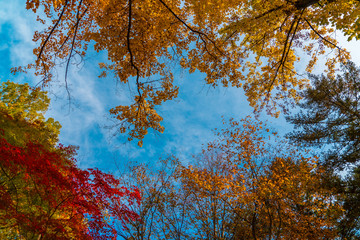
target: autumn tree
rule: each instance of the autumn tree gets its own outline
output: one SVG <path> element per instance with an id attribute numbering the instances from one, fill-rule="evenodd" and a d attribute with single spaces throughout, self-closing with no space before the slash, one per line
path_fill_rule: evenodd
<path id="1" fill-rule="evenodd" d="M 45 119 L 43 115 L 47 111 L 48 99 L 45 93 L 37 89 L 30 88 L 27 84 L 23 85 L 7 82 L 0 85 L 0 160 L 0 238 L 6 239 L 108 239 L 116 237 L 116 230 L 114 226 L 114 221 L 126 222 L 137 218 L 136 214 L 128 209 L 130 205 L 139 204 L 140 198 L 139 192 L 134 188 L 126 188 L 119 185 L 119 181 L 110 174 L 104 173 L 96 169 L 81 170 L 76 166 L 75 153 L 75 147 L 65 147 L 57 143 L 60 124 L 52 119 Z"/>
<path id="2" fill-rule="evenodd" d="M 193 72 L 197 70 L 205 74 L 205 82 L 214 87 L 219 85 L 243 88 L 250 104 L 257 111 L 266 108 L 269 114 L 278 115 L 277 105 L 286 110 L 291 102 L 300 100 L 297 90 L 307 86 L 307 79 L 296 69 L 296 63 L 300 61 L 300 55 L 304 53 L 310 56 L 302 58 L 301 62 L 307 61 L 306 71 L 311 72 L 321 55 L 325 56 L 328 73 L 332 76 L 337 62 L 344 62 L 350 57 L 348 52 L 339 46 L 334 36 L 334 32 L 337 28 L 351 39 L 359 37 L 358 24 L 359 2 L 348 0 L 278 0 L 256 1 L 233 0 L 229 1 L 211 0 L 194 1 L 190 0 L 127 0 L 26 0 L 26 8 L 35 12 L 41 11 L 37 19 L 48 26 L 43 31 L 35 32 L 34 39 L 39 45 L 33 50 L 37 58 L 36 62 L 24 68 L 14 68 L 14 72 L 33 68 L 45 86 L 53 77 L 53 69 L 57 63 L 65 64 L 65 84 L 70 80 L 66 78 L 73 58 L 84 58 L 89 45 L 93 41 L 96 52 L 106 50 L 109 62 L 99 64 L 104 71 L 101 76 L 111 73 L 122 83 L 128 83 L 135 88 L 132 105 L 124 106 L 120 105 L 110 110 L 111 114 L 119 120 L 119 131 L 130 133 L 129 140 L 137 137 L 140 145 L 149 128 L 163 133 L 162 118 L 156 110 L 163 102 L 176 98 L 179 88 L 173 84 L 172 62 L 178 63 L 183 68 Z"/>
<path id="3" fill-rule="evenodd" d="M 176 168 L 168 168 L 160 174 L 152 172 L 143 166 L 134 169 L 135 177 L 129 179 L 135 179 L 144 198 L 140 218 L 140 223 L 146 235 L 142 238 L 135 234 L 138 228 L 129 228 L 132 239 L 277 239 L 335 239 L 338 235 L 337 222 L 344 217 L 341 200 L 333 189 L 322 187 L 322 175 L 324 170 L 317 166 L 317 157 L 310 157 L 310 153 L 302 153 L 293 146 L 278 142 L 272 144 L 267 140 L 269 136 L 273 136 L 263 124 L 247 118 L 241 121 L 230 120 L 229 122 L 224 121 L 224 129 L 218 130 L 216 140 L 207 144 L 202 152 L 193 159 L 189 161 L 189 165 L 180 164 L 164 166 L 176 166 Z"/>
<path id="4" fill-rule="evenodd" d="M 211 164 L 203 164 L 203 160 L 196 166 L 184 168 L 183 174 L 184 188 L 192 193 L 197 201 L 192 205 L 208 211 L 208 215 L 194 214 L 194 216 L 200 216 L 196 220 L 202 224 L 202 228 L 196 228 L 199 233 L 198 238 L 202 238 L 202 234 L 218 239 L 271 239 L 275 238 L 292 239 L 334 239 L 337 235 L 336 222 L 342 215 L 340 202 L 336 202 L 336 196 L 328 189 L 320 187 L 322 170 L 316 166 L 317 159 L 303 154 L 294 147 L 285 145 L 278 142 L 274 146 L 265 141 L 268 129 L 264 128 L 262 124 L 247 118 L 240 122 L 231 120 L 226 127 L 218 132 L 218 139 L 208 145 L 203 154 L 215 153 L 216 157 L 212 157 Z M 207 207 L 204 206 L 203 200 L 207 201 Z M 221 233 L 225 229 L 225 235 Z M 224 215 L 226 211 L 228 216 Z"/>
<path id="5" fill-rule="evenodd" d="M 0 109 L 2 114 L 1 117 L 1 128 L 5 137 L 9 143 L 19 146 L 25 146 L 28 141 L 36 142 L 49 149 L 53 148 L 58 141 L 58 136 L 60 132 L 61 125 L 52 118 L 45 119 L 44 115 L 49 106 L 50 100 L 47 96 L 46 93 L 37 89 L 33 89 L 27 84 L 18 84 L 8 81 L 0 84 Z"/>
<path id="6" fill-rule="evenodd" d="M 128 174 L 122 174 L 122 181 L 124 185 L 137 186 L 142 197 L 141 205 L 133 205 L 129 208 L 140 217 L 135 221 L 128 222 L 119 235 L 124 239 L 142 240 L 147 239 L 189 239 L 193 235 L 189 234 L 194 226 L 189 221 L 186 205 L 193 204 L 181 190 L 178 177 L 180 168 L 180 162 L 175 157 L 170 157 L 166 159 L 162 159 L 158 162 L 157 167 L 153 167 L 143 164 L 131 167 Z"/>
<path id="7" fill-rule="evenodd" d="M 360 158 L 360 127 L 359 129 L 360 117 L 359 101 L 360 93 L 360 70 L 351 62 L 342 65 L 342 73 L 334 77 L 310 75 L 313 85 L 303 93 L 304 101 L 299 105 L 301 109 L 299 113 L 292 116 L 287 117 L 288 121 L 295 125 L 296 130 L 288 135 L 291 140 L 305 145 L 322 149 L 322 155 L 321 164 L 327 168 L 328 172 L 326 179 L 328 185 L 332 185 L 337 187 L 338 191 L 344 194 L 344 198 L 345 218 L 341 221 L 340 226 L 341 232 L 344 239 L 351 239 L 351 237 L 358 236 L 359 223 L 360 217 L 358 207 L 359 199 L 359 169 L 358 165 Z M 346 176 L 341 179 L 336 175 L 339 170 L 347 170 Z"/>

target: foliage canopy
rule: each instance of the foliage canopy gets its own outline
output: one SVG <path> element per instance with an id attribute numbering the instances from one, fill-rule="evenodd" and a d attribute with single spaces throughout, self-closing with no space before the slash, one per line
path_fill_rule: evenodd
<path id="1" fill-rule="evenodd" d="M 343 217 L 341 202 L 337 201 L 338 197 L 331 189 L 321 187 L 323 169 L 317 167 L 317 159 L 313 157 L 307 157 L 293 147 L 277 143 L 277 147 L 269 143 L 264 135 L 267 131 L 262 124 L 248 118 L 241 121 L 230 120 L 218 133 L 217 139 L 207 145 L 201 153 L 186 166 L 176 159 L 172 157 L 162 162 L 161 169 L 157 172 L 143 165 L 133 168 L 130 176 L 124 176 L 126 180 L 131 179 L 139 188 L 143 195 L 142 205 L 133 209 L 140 217 L 139 221 L 129 222 L 127 230 L 120 235 L 125 239 L 224 239 L 334 239 L 338 238 L 337 221 Z"/>
<path id="2" fill-rule="evenodd" d="M 329 187 L 336 187 L 338 193 L 342 193 L 344 199 L 342 199 L 345 212 L 344 218 L 340 221 L 339 226 L 340 232 L 343 239 L 355 239 L 359 237 L 360 221 L 360 212 L 358 207 L 360 202 L 359 188 L 360 184 L 359 180 L 360 140 L 360 130 L 359 126 L 360 120 L 359 97 L 360 99 L 360 69 L 351 62 L 341 65 L 342 71 L 336 76 L 332 77 L 321 75 L 322 76 L 311 75 L 312 87 L 303 92 L 304 101 L 300 104 L 301 110 L 299 113 L 292 116 L 288 116 L 286 119 L 295 125 L 296 130 L 287 135 L 293 141 L 308 146 L 322 148 L 322 156 L 321 163 L 327 170 L 327 175 L 324 181 Z M 339 170 L 347 170 L 341 179 L 338 175 Z"/>
<path id="3" fill-rule="evenodd" d="M 327 57 L 326 64 L 330 75 L 334 74 L 336 63 L 345 61 L 351 57 L 345 49 L 340 48 L 333 34 L 335 29 L 339 29 L 350 38 L 359 38 L 359 1 L 347 0 L 269 0 L 265 1 L 251 0 L 204 0 L 200 1 L 186 0 L 26 0 L 27 9 L 34 11 L 42 10 L 46 14 L 39 14 L 38 20 L 48 26 L 43 30 L 35 33 L 34 39 L 39 45 L 33 50 L 38 60 L 26 68 L 34 68 L 45 85 L 53 78 L 53 68 L 58 63 L 66 63 L 65 83 L 72 58 L 85 56 L 89 44 L 93 42 L 96 51 L 106 50 L 109 62 L 99 64 L 105 70 L 101 76 L 105 76 L 110 72 L 114 74 L 118 80 L 124 83 L 132 82 L 135 87 L 134 101 L 131 105 L 114 107 L 110 112 L 120 121 L 120 132 L 129 132 L 129 139 L 138 138 L 140 146 L 149 128 L 163 133 L 162 118 L 157 111 L 157 107 L 166 101 L 176 98 L 179 88 L 173 84 L 172 61 L 179 62 L 181 67 L 193 72 L 197 70 L 206 74 L 205 82 L 215 87 L 219 85 L 239 87 L 243 88 L 250 104 L 257 112 L 266 107 L 269 114 L 278 115 L 277 105 L 286 110 L 291 102 L 300 100 L 296 90 L 307 86 L 307 80 L 298 71 L 295 64 L 300 61 L 308 61 L 306 71 L 311 72 L 320 55 L 331 52 Z M 25 70 L 16 67 L 14 71 Z M 310 57 L 300 57 L 304 53 Z"/>
<path id="4" fill-rule="evenodd" d="M 359 106 L 360 94 L 360 70 L 351 62 L 342 65 L 342 74 L 332 77 L 322 75 L 322 76 L 311 75 L 312 86 L 303 92 L 304 101 L 300 104 L 301 110 L 299 113 L 292 116 L 288 116 L 287 120 L 295 125 L 298 130 L 287 135 L 293 141 L 307 145 L 323 147 L 321 146 L 327 146 L 329 150 L 324 160 L 326 165 L 330 168 L 343 169 L 349 166 L 349 164 L 357 164 L 360 158 L 360 110 Z"/>
<path id="5" fill-rule="evenodd" d="M 110 174 L 103 173 L 97 169 L 80 170 L 76 165 L 75 154 L 75 147 L 65 147 L 57 142 L 60 124 L 51 119 L 45 120 L 44 114 L 47 109 L 48 99 L 45 92 L 29 88 L 29 86 L 8 82 L 0 84 L 0 206 L 0 239 L 32 239 L 37 240 L 44 239 L 108 239 L 116 236 L 116 230 L 112 221 L 116 220 L 124 222 L 136 219 L 137 215 L 128 209 L 128 205 L 139 204 L 140 196 L 136 188 L 130 189 L 119 186 L 119 181 Z"/>

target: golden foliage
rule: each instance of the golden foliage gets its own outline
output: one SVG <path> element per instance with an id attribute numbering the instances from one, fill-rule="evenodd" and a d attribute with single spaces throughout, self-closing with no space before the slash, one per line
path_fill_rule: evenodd
<path id="1" fill-rule="evenodd" d="M 257 113 L 265 107 L 268 113 L 278 116 L 278 105 L 286 111 L 290 104 L 299 100 L 297 90 L 306 87 L 307 81 L 297 69 L 295 63 L 307 63 L 306 71 L 311 72 L 321 55 L 325 55 L 328 74 L 333 75 L 337 62 L 343 62 L 350 58 L 349 53 L 339 47 L 334 35 L 334 29 L 340 29 L 351 38 L 359 38 L 359 2 L 350 0 L 269 0 L 265 1 L 253 0 L 231 0 L 227 1 L 213 0 L 195 1 L 191 0 L 27 0 L 27 8 L 35 12 L 40 9 L 44 10 L 46 18 L 38 20 L 49 26 L 44 31 L 35 33 L 34 39 L 39 45 L 33 50 L 38 59 L 34 64 L 30 64 L 27 68 L 35 68 L 37 75 L 42 76 L 44 85 L 52 79 L 52 69 L 56 63 L 66 63 L 66 77 L 72 57 L 84 57 L 89 44 L 94 43 L 95 51 L 106 51 L 110 63 L 101 63 L 100 67 L 105 70 L 100 76 L 106 76 L 110 71 L 123 83 L 132 82 L 136 89 L 133 105 L 115 107 L 111 112 L 121 123 L 121 132 L 129 131 L 130 139 L 137 138 L 141 142 L 149 127 L 161 132 L 164 128 L 159 124 L 162 120 L 155 109 L 162 103 L 177 97 L 179 87 L 173 86 L 172 61 L 179 62 L 181 67 L 193 72 L 197 70 L 206 74 L 205 82 L 215 87 L 220 84 L 226 86 L 243 87 L 250 103 Z M 13 71 L 22 71 L 21 67 Z"/>
<path id="2" fill-rule="evenodd" d="M 265 142 L 261 123 L 252 122 L 248 117 L 241 122 L 230 120 L 229 128 L 219 131 L 219 140 L 211 143 L 201 156 L 197 167 L 189 166 L 182 169 L 181 177 L 185 189 L 193 203 L 190 206 L 191 210 L 196 212 L 196 218 L 191 221 L 200 224 L 194 227 L 208 239 L 227 239 L 225 234 L 230 234 L 236 239 L 271 239 L 275 238 L 288 239 L 333 239 L 337 236 L 336 223 L 342 213 L 342 209 L 334 194 L 329 190 L 321 187 L 321 175 L 323 171 L 316 166 L 317 159 L 313 157 L 306 157 L 292 147 L 277 143 L 280 148 Z"/>
<path id="3" fill-rule="evenodd" d="M 141 206 L 135 210 L 141 217 L 140 221 L 129 224 L 123 238 L 139 239 L 143 237 L 154 239 L 287 239 L 336 239 L 338 235 L 336 224 L 343 215 L 340 197 L 330 188 L 323 187 L 322 177 L 323 171 L 317 164 L 317 159 L 299 151 L 293 146 L 289 146 L 284 143 L 267 141 L 268 136 L 275 135 L 260 122 L 247 118 L 239 122 L 231 120 L 224 129 L 218 131 L 218 139 L 208 144 L 200 155 L 196 156 L 189 166 L 183 165 L 176 159 L 171 158 L 161 162 L 159 171 L 154 171 L 143 165 L 133 168 L 131 178 L 140 189 L 143 197 Z M 125 181 L 129 182 L 129 178 L 125 177 Z"/>
<path id="4" fill-rule="evenodd" d="M 61 127 L 60 123 L 51 118 L 45 119 L 44 115 L 48 109 L 50 101 L 46 94 L 46 92 L 31 88 L 28 84 L 18 84 L 8 81 L 0 84 L 0 124 L 1 128 L 4 132 L 5 136 L 10 143 L 19 146 L 25 146 L 28 140 L 39 143 L 52 149 L 58 141 L 58 137 Z"/>

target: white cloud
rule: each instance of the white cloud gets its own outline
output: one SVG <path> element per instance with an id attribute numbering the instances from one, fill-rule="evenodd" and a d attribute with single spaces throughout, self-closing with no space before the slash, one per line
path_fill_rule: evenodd
<path id="1" fill-rule="evenodd" d="M 10 46 L 11 54 L 11 61 L 14 66 L 20 65 L 24 65 L 34 60 L 32 50 L 35 45 L 32 41 L 33 34 L 35 30 L 39 25 L 35 20 L 35 14 L 32 12 L 25 9 L 25 1 L 12 1 L 7 4 L 2 4 L 2 8 L 0 10 L 0 31 L 10 30 L 8 42 L 7 44 Z M 6 29 L 5 26 L 11 26 L 11 29 Z"/>

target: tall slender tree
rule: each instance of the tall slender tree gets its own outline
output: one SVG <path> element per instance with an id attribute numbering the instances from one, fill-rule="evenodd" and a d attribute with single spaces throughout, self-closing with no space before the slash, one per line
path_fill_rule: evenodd
<path id="1" fill-rule="evenodd" d="M 341 66 L 342 71 L 339 75 L 332 77 L 322 75 L 320 76 L 311 75 L 312 87 L 303 92 L 304 100 L 300 105 L 301 111 L 297 114 L 287 117 L 288 121 L 294 124 L 297 130 L 287 135 L 293 141 L 308 146 L 322 148 L 321 164 L 328 170 L 323 183 L 328 186 L 337 188 L 337 192 L 343 196 L 343 204 L 345 211 L 345 217 L 339 221 L 339 227 L 342 239 L 358 239 L 360 226 L 360 212 L 358 207 L 360 200 L 359 164 L 360 158 L 360 109 L 359 105 L 360 95 L 360 70 L 351 61 Z M 347 170 L 341 179 L 337 174 L 339 170 Z"/>
<path id="2" fill-rule="evenodd" d="M 314 146 L 328 146 L 328 150 L 324 160 L 326 165 L 342 170 L 350 164 L 357 164 L 360 159 L 360 107 L 359 103 L 360 97 L 360 71 L 351 61 L 341 66 L 341 74 L 333 77 L 310 75 L 312 82 L 312 87 L 303 92 L 304 101 L 299 105 L 301 109 L 299 113 L 292 116 L 288 116 L 287 120 L 294 125 L 297 130 L 287 135 L 290 139 L 296 142 Z"/>

